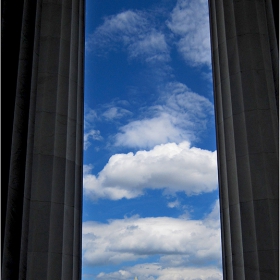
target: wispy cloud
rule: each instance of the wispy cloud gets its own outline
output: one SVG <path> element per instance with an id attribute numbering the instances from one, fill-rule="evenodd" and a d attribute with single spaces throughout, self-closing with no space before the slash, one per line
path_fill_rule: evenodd
<path id="1" fill-rule="evenodd" d="M 117 44 L 121 42 L 128 43 L 131 41 L 131 37 L 136 34 L 140 31 L 147 28 L 148 23 L 144 16 L 141 15 L 141 13 L 137 13 L 129 10 L 124 12 L 105 18 L 103 24 L 98 27 L 92 35 L 90 35 L 86 42 L 86 47 L 89 52 L 93 48 L 98 48 L 103 47 L 107 45 L 110 49 Z"/>
<path id="2" fill-rule="evenodd" d="M 161 100 L 158 101 L 158 105 L 152 106 L 146 110 L 146 114 L 150 116 L 141 119 L 133 121 L 119 128 L 120 132 L 116 135 L 114 143 L 117 146 L 123 146 L 141 148 L 151 148 L 158 144 L 172 142 L 179 143 L 186 140 L 192 142 L 196 140 L 200 132 L 202 132 L 206 127 L 209 120 L 209 116 L 213 117 L 213 104 L 206 98 L 191 91 L 186 85 L 176 82 L 168 83 L 161 92 Z"/>
<path id="3" fill-rule="evenodd" d="M 163 33 L 153 30 L 147 34 L 143 36 L 143 35 L 128 46 L 129 54 L 130 52 L 130 57 L 134 58 L 140 57 L 144 57 L 146 62 L 152 62 L 154 61 L 165 62 L 169 60 L 169 49 L 165 39 L 165 35 Z"/>
<path id="4" fill-rule="evenodd" d="M 87 39 L 86 48 L 89 51 L 95 49 L 102 53 L 114 50 L 119 50 L 125 47 L 128 52 L 129 58 L 136 58 L 141 59 L 147 62 L 163 61 L 165 62 L 169 60 L 169 49 L 165 39 L 165 35 L 160 31 L 156 30 L 153 24 L 149 19 L 147 14 L 143 12 L 130 10 L 105 18 L 104 23 L 96 29 L 94 33 Z"/>
<path id="5" fill-rule="evenodd" d="M 125 198 L 129 199 L 134 198 L 143 194 L 143 190 L 148 188 L 155 189 L 165 189 L 165 193 L 175 193 L 180 191 L 184 192 L 188 195 L 192 195 L 214 191 L 217 187 L 217 173 L 216 152 L 213 152 L 193 147 L 187 142 L 183 142 L 179 144 L 171 143 L 159 145 L 148 151 L 139 151 L 135 154 L 131 153 L 125 154 L 116 154 L 111 157 L 106 165 L 100 173 L 96 176 L 90 173 L 84 175 L 84 189 L 85 195 L 92 199 L 105 198 L 115 200 Z"/>
<path id="6" fill-rule="evenodd" d="M 87 105 L 85 109 L 84 120 L 84 127 L 85 131 L 87 131 L 93 129 L 95 127 L 95 123 L 98 117 L 97 114 L 96 110 L 90 109 Z"/>
<path id="7" fill-rule="evenodd" d="M 201 65 L 207 65 L 210 69 L 211 65 L 210 36 L 208 9 L 208 0 L 197 0 L 193 1 L 189 0 L 178 0 L 177 4 L 173 10 L 171 14 L 170 18 L 167 22 L 167 25 L 174 34 L 178 36 L 178 40 L 176 43 L 179 51 L 182 55 L 186 62 L 194 66 Z"/>
<path id="8" fill-rule="evenodd" d="M 123 118 L 123 117 L 128 115 L 132 115 L 132 114 L 129 110 L 119 107 L 114 106 L 109 108 L 104 112 L 103 111 L 102 116 L 107 120 L 113 120 Z"/>
<path id="9" fill-rule="evenodd" d="M 160 217 L 142 218 L 135 216 L 128 218 L 115 220 L 111 220 L 107 223 L 100 223 L 88 221 L 83 223 L 83 260 L 86 265 L 95 266 L 107 264 L 117 264 L 126 261 L 131 261 L 156 255 L 161 255 L 160 262 L 161 268 L 181 267 L 184 266 L 189 268 L 193 266 L 199 267 L 210 267 L 214 264 L 220 266 L 220 229 L 216 225 L 220 218 L 215 213 L 211 212 L 204 220 L 190 220 L 166 217 Z M 149 270 L 150 277 L 153 273 Z"/>
<path id="10" fill-rule="evenodd" d="M 101 135 L 100 136 L 100 132 L 99 130 L 95 130 L 93 129 L 88 132 L 84 134 L 84 150 L 87 150 L 88 148 L 91 144 L 91 140 L 100 141 L 103 139 Z"/>
<path id="11" fill-rule="evenodd" d="M 103 140 L 103 137 L 101 135 L 100 131 L 97 129 L 95 129 L 95 124 L 96 120 L 98 117 L 96 111 L 91 109 L 90 109 L 87 105 L 85 109 L 84 120 L 84 145 L 84 149 L 85 151 L 90 147 L 94 140 L 95 141 L 99 141 Z"/>
<path id="12" fill-rule="evenodd" d="M 180 203 L 178 199 L 177 200 L 170 202 L 169 202 L 167 206 L 170 208 L 179 208 L 180 207 Z"/>
<path id="13" fill-rule="evenodd" d="M 104 121 L 109 122 L 117 122 L 121 119 L 125 117 L 133 115 L 133 113 L 127 109 L 123 108 L 129 105 L 127 101 L 123 100 L 114 100 L 109 103 L 98 107 L 94 110 L 86 106 L 85 110 L 84 119 L 84 150 L 86 150 L 92 145 L 93 141 L 99 141 L 104 140 L 99 129 L 96 129 L 100 123 Z"/>

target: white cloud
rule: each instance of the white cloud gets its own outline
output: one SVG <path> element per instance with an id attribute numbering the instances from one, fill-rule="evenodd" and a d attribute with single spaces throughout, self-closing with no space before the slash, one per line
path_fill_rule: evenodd
<path id="1" fill-rule="evenodd" d="M 145 57 L 147 62 L 158 61 L 163 61 L 161 62 L 168 61 L 169 59 L 169 49 L 167 44 L 165 38 L 164 34 L 161 33 L 154 30 L 153 29 L 150 33 L 140 36 L 140 38 L 139 39 L 134 41 L 128 48 L 131 57 L 133 58 L 142 57 L 140 56 Z"/>
<path id="2" fill-rule="evenodd" d="M 169 54 L 169 49 L 167 43 L 166 43 L 164 34 L 160 31 L 156 30 L 151 21 L 149 21 L 147 16 L 144 12 L 128 10 L 118 14 L 105 18 L 104 23 L 96 29 L 94 33 L 86 40 L 86 48 L 88 51 L 95 48 L 102 52 L 106 52 L 110 50 L 119 50 L 123 45 L 127 50 L 130 58 L 139 58 L 145 60 L 146 62 L 167 61 L 170 59 Z"/>
<path id="3" fill-rule="evenodd" d="M 160 264 L 141 264 L 131 267 L 125 269 L 127 270 L 121 270 L 111 273 L 100 273 L 97 277 L 97 279 L 116 280 L 129 279 L 133 279 L 137 274 L 138 279 L 145 280 L 207 280 L 221 280 L 223 279 L 221 271 L 219 269 L 210 267 L 191 268 L 187 267 L 177 267 L 163 268 Z"/>
<path id="4" fill-rule="evenodd" d="M 217 218 L 220 217 L 220 209 L 219 200 L 216 200 L 213 206 L 213 208 L 210 214 L 206 216 L 206 218 L 204 220 L 206 225 L 208 225 L 214 228 L 220 229 L 220 219 Z"/>
<path id="5" fill-rule="evenodd" d="M 96 176 L 89 173 L 84 175 L 84 189 L 85 195 L 92 199 L 105 198 L 115 200 L 125 198 L 130 199 L 142 195 L 144 189 L 165 189 L 165 193 L 173 193 L 182 191 L 189 195 L 199 194 L 205 192 L 211 192 L 217 188 L 217 171 L 216 152 L 213 152 L 193 147 L 187 142 L 183 142 L 179 144 L 171 143 L 155 146 L 151 151 L 139 151 L 134 154 L 131 152 L 127 154 L 116 154 L 111 157 L 106 165 L 100 173 Z"/>
<path id="6" fill-rule="evenodd" d="M 95 110 L 91 109 L 87 106 L 85 106 L 84 123 L 84 129 L 87 130 L 92 129 L 94 126 L 95 121 L 98 119 L 97 112 Z"/>
<path id="7" fill-rule="evenodd" d="M 177 42 L 177 46 L 183 57 L 187 62 L 194 66 L 204 64 L 209 66 L 210 69 L 211 65 L 211 59 L 210 36 L 209 22 L 208 9 L 208 0 L 179 0 L 176 5 L 171 14 L 171 18 L 167 21 L 167 25 L 173 33 L 179 36 L 179 41 Z"/>
<path id="8" fill-rule="evenodd" d="M 121 118 L 125 116 L 133 114 L 130 111 L 120 107 L 113 106 L 113 107 L 107 109 L 102 115 L 104 117 L 108 120 L 120 119 Z"/>
<path id="9" fill-rule="evenodd" d="M 157 255 L 161 256 L 159 263 L 161 267 L 166 269 L 187 267 L 190 268 L 194 266 L 199 267 L 210 267 L 213 265 L 220 266 L 221 257 L 220 228 L 215 226 L 220 217 L 211 213 L 203 220 L 190 220 L 166 217 L 158 217 L 142 218 L 135 216 L 128 218 L 115 220 L 111 220 L 107 223 L 100 223 L 89 221 L 83 223 L 83 260 L 86 265 L 95 266 L 121 263 L 125 261 L 135 261 L 141 258 L 144 259 L 151 256 Z"/>
<path id="10" fill-rule="evenodd" d="M 97 141 L 101 141 L 103 139 L 101 135 L 100 136 L 100 132 L 99 130 L 95 130 L 93 129 L 88 132 L 84 134 L 84 150 L 87 150 L 88 148 L 91 144 L 91 139 Z"/>
<path id="11" fill-rule="evenodd" d="M 161 112 L 157 112 L 158 116 L 151 118 L 133 121 L 122 127 L 120 129 L 121 132 L 116 135 L 114 144 L 117 146 L 122 146 L 142 148 L 149 148 L 153 147 L 157 144 L 161 143 L 176 142 L 180 142 L 184 140 L 192 140 L 192 133 L 175 125 L 177 120 L 167 113 Z"/>
<path id="12" fill-rule="evenodd" d="M 179 208 L 180 207 L 180 203 L 178 199 L 174 200 L 176 201 L 169 202 L 167 206 L 170 208 Z"/>
<path id="13" fill-rule="evenodd" d="M 192 142 L 197 140 L 197 135 L 205 129 L 209 121 L 209 117 L 213 117 L 213 104 L 206 98 L 191 91 L 186 85 L 176 82 L 168 83 L 161 93 L 162 96 L 160 101 L 161 105 L 153 106 L 148 108 L 147 112 L 150 116 L 140 120 L 131 121 L 131 122 L 121 127 L 120 132 L 116 135 L 114 144 L 117 146 L 123 146 L 141 148 L 151 148 L 158 144 L 172 142 L 179 143 L 185 140 Z"/>
<path id="14" fill-rule="evenodd" d="M 131 36 L 135 36 L 140 31 L 147 28 L 148 23 L 144 16 L 141 15 L 141 13 L 137 13 L 129 10 L 112 16 L 104 18 L 104 23 L 96 29 L 94 33 L 87 39 L 86 44 L 86 48 L 89 50 L 94 47 L 105 47 L 106 45 L 111 48 L 115 43 L 122 41 L 125 43 L 129 43 L 131 39 Z"/>
<path id="15" fill-rule="evenodd" d="M 83 174 L 84 176 L 91 172 L 91 170 L 95 167 L 91 164 L 87 164 L 89 165 L 84 165 L 83 168 Z"/>

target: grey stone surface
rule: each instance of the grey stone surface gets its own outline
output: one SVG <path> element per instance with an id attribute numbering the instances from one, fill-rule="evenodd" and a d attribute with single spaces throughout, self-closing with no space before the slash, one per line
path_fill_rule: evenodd
<path id="1" fill-rule="evenodd" d="M 275 28 L 277 18 L 274 23 L 271 1 L 257 0 L 209 0 L 214 89 L 216 120 L 219 181 L 221 210 L 222 242 L 224 279 L 277 279 L 279 275 L 279 265 L 277 256 L 279 251 L 279 136 L 278 105 L 278 51 Z"/>
<path id="2" fill-rule="evenodd" d="M 48 280 L 63 279 L 81 279 L 81 231 L 82 187 L 83 119 L 84 18 L 84 0 L 30 1 L 24 1 L 22 8 L 23 19 L 18 22 L 22 31 L 18 38 L 20 44 L 18 56 L 19 60 L 19 66 L 16 78 L 17 84 L 15 94 L 15 110 L 14 115 L 9 186 L 7 190 L 7 212 L 4 233 L 2 260 L 2 279 L 6 280 L 15 279 L 44 279 Z M 4 8 L 8 5 L 5 0 Z M 7 30 L 12 27 L 6 26 Z"/>

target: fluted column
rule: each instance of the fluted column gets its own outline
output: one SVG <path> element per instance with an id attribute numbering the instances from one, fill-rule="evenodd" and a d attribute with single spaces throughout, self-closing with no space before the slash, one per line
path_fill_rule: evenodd
<path id="1" fill-rule="evenodd" d="M 221 219 L 222 233 L 223 266 L 224 280 L 263 279 L 279 279 L 278 247 L 279 217 L 279 158 L 278 146 L 279 142 L 278 111 L 278 49 L 275 29 L 278 19 L 273 19 L 273 9 L 271 1 L 259 0 L 209 0 L 210 21 L 216 122 Z"/>
<path id="2" fill-rule="evenodd" d="M 25 0 L 22 7 L 21 33 L 19 39 L 18 67 L 15 79 L 16 85 L 13 118 L 10 159 L 7 194 L 7 206 L 4 226 L 2 268 L 2 279 L 46 279 L 50 280 L 61 279 L 81 279 L 81 226 L 82 192 L 83 114 L 84 26 L 84 0 L 59 0 L 55 1 L 47 0 Z M 1 56 L 12 54 L 8 51 Z M 12 27 L 7 25 L 5 31 Z"/>

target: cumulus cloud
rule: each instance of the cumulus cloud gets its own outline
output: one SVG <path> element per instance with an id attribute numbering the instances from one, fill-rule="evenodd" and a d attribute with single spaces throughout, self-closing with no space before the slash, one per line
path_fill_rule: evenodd
<path id="1" fill-rule="evenodd" d="M 83 260 L 86 265 L 95 266 L 113 264 L 117 264 L 126 261 L 134 261 L 141 258 L 144 259 L 151 256 L 158 255 L 162 256 L 159 262 L 162 268 L 180 267 L 184 266 L 189 268 L 193 266 L 208 267 L 215 264 L 217 268 L 220 264 L 221 252 L 220 235 L 220 228 L 215 226 L 220 217 L 212 213 L 203 220 L 195 220 L 164 217 L 156 217 L 142 218 L 135 216 L 128 218 L 115 220 L 111 220 L 107 223 L 101 223 L 89 221 L 83 223 Z"/>
<path id="2" fill-rule="evenodd" d="M 219 200 L 216 200 L 214 204 L 213 203 L 213 208 L 210 214 L 206 216 L 205 220 L 204 218 L 205 224 L 217 229 L 220 229 L 220 218 L 219 220 L 220 214 L 220 207 Z"/>
<path id="3" fill-rule="evenodd" d="M 177 82 L 173 82 L 167 84 L 161 92 L 161 100 L 158 101 L 159 105 L 149 107 L 146 113 L 150 116 L 139 120 L 135 120 L 121 127 L 120 128 L 120 132 L 116 135 L 114 144 L 117 146 L 123 146 L 141 148 L 151 148 L 158 144 L 172 142 L 179 143 L 185 140 L 192 142 L 197 140 L 197 135 L 205 129 L 209 120 L 209 116 L 213 117 L 213 104 L 206 98 L 198 94 L 193 92 L 184 84 Z"/>
<path id="4" fill-rule="evenodd" d="M 165 40 L 165 36 L 161 31 L 157 31 L 148 17 L 144 12 L 128 10 L 121 13 L 105 18 L 104 23 L 95 30 L 91 37 L 87 39 L 86 46 L 86 50 L 97 49 L 102 51 L 109 50 L 119 50 L 121 46 L 125 47 L 128 52 L 130 58 L 140 58 L 147 62 L 162 61 L 167 61 L 170 59 L 169 54 L 169 48 Z"/>
<path id="5" fill-rule="evenodd" d="M 127 268 L 127 269 L 114 272 L 110 273 L 100 273 L 97 277 L 97 279 L 115 280 L 130 279 L 134 279 L 135 275 L 137 275 L 138 279 L 145 280 L 198 280 L 221 280 L 223 279 L 221 271 L 219 269 L 210 267 L 202 267 L 198 268 L 190 267 L 176 267 L 164 268 L 158 264 L 150 263 L 152 264 L 142 264 Z"/>
<path id="6" fill-rule="evenodd" d="M 170 114 L 160 111 L 155 113 L 159 116 L 133 121 L 125 125 L 120 128 L 120 132 L 116 135 L 114 144 L 117 146 L 123 146 L 141 148 L 150 148 L 160 143 L 176 142 L 180 142 L 184 140 L 193 140 L 191 131 L 184 130 L 180 127 L 176 125 L 177 121 L 181 121 L 182 120 L 177 120 Z"/>
<path id="7" fill-rule="evenodd" d="M 216 152 L 213 152 L 193 147 L 187 142 L 183 142 L 179 144 L 171 143 L 156 146 L 151 150 L 147 151 L 143 150 L 136 153 L 118 154 L 113 155 L 100 173 L 96 176 L 89 173 L 84 175 L 84 191 L 85 195 L 92 199 L 105 198 L 115 200 L 125 198 L 129 199 L 134 198 L 143 194 L 144 189 L 165 189 L 166 193 L 184 192 L 188 195 L 194 195 L 206 192 L 211 192 L 217 188 L 217 171 Z"/>
<path id="8" fill-rule="evenodd" d="M 210 36 L 209 22 L 208 7 L 208 0 L 179 0 L 176 5 L 171 14 L 171 18 L 167 21 L 167 25 L 172 32 L 178 36 L 177 46 L 180 53 L 182 54 L 185 61 L 195 66 L 200 65 L 207 65 L 211 68 L 211 59 Z"/>

